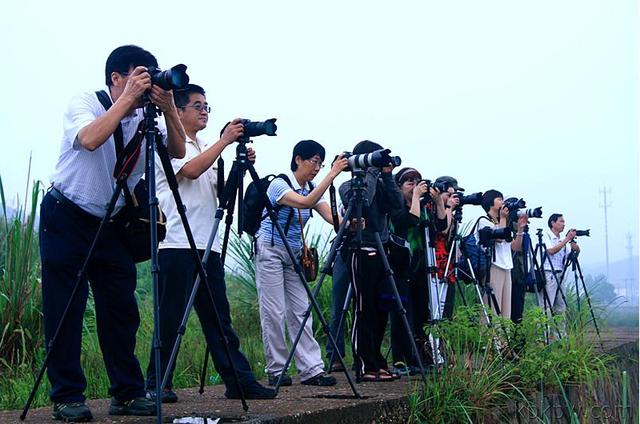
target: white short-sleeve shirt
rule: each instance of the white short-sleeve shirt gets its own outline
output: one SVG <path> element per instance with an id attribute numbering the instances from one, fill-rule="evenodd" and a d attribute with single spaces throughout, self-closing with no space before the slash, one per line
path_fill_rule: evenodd
<path id="1" fill-rule="evenodd" d="M 103 217 L 115 188 L 115 181 L 113 174 L 116 161 L 115 141 L 113 134 L 99 147 L 93 151 L 86 150 L 79 142 L 77 136 L 81 129 L 91 123 L 106 112 L 94 92 L 86 92 L 72 98 L 64 115 L 63 122 L 63 133 L 58 160 L 51 181 L 52 185 L 73 202 L 87 212 L 97 217 Z M 121 120 L 124 146 L 133 138 L 140 122 L 144 119 L 142 109 L 138 109 Z M 144 173 L 145 161 L 144 144 L 143 149 L 134 168 L 127 181 L 131 192 Z M 163 117 L 158 117 L 157 125 L 166 145 L 166 127 Z M 115 206 L 114 214 L 125 204 L 122 192 Z"/>
<path id="2" fill-rule="evenodd" d="M 217 190 L 217 167 L 211 167 L 195 179 L 189 179 L 185 177 L 178 177 L 178 187 L 181 198 L 186 210 L 186 215 L 198 249 L 205 249 L 214 223 L 215 214 L 218 207 Z M 188 240 L 173 197 L 171 192 L 163 169 L 158 162 L 156 170 L 157 193 L 160 205 L 167 218 L 167 231 L 165 239 L 159 244 L 159 248 L 178 248 L 182 249 L 189 248 Z M 187 137 L 185 158 L 171 160 L 173 171 L 177 175 L 184 165 L 210 147 L 200 139 L 194 140 Z M 212 246 L 213 251 L 220 252 L 221 248 L 218 234 L 216 234 Z"/>
<path id="3" fill-rule="evenodd" d="M 493 260 L 492 264 L 500 268 L 507 270 L 511 270 L 513 267 L 513 260 L 512 255 L 511 242 L 501 241 L 495 241 L 494 245 L 495 247 L 495 260 Z M 498 226 L 492 222 L 488 219 L 483 218 L 480 219 L 477 227 L 477 231 L 483 228 L 488 227 L 494 229 Z M 476 232 L 476 240 L 480 241 L 478 235 Z"/>

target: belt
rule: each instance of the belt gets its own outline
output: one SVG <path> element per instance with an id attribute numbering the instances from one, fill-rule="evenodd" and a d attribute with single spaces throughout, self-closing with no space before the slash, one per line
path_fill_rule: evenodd
<path id="1" fill-rule="evenodd" d="M 560 274 L 564 271 L 560 270 L 554 270 L 554 271 L 547 269 L 545 269 L 545 272 L 547 272 L 556 274 Z"/>
<path id="2" fill-rule="evenodd" d="M 79 218 L 92 223 L 99 223 L 102 218 L 93 215 L 86 211 L 69 199 L 60 191 L 55 187 L 52 186 L 47 193 L 53 198 Z M 113 222 L 113 216 L 108 222 Z"/>

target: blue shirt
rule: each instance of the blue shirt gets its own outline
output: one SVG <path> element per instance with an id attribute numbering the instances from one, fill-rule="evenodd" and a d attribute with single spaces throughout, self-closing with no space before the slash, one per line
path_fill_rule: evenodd
<path id="1" fill-rule="evenodd" d="M 311 209 L 297 209 L 282 205 L 278 206 L 278 203 L 286 193 L 293 191 L 303 196 L 307 196 L 310 192 L 310 187 L 308 183 L 302 188 L 293 175 L 289 174 L 288 176 L 292 184 L 292 188 L 283 178 L 275 178 L 270 184 L 267 190 L 267 195 L 271 203 L 275 207 L 279 207 L 278 216 L 278 222 L 284 231 L 285 229 L 287 220 L 293 209 L 293 215 L 292 215 L 286 238 L 290 246 L 294 252 L 302 248 L 302 230 L 309 218 L 311 213 Z M 268 243 L 283 247 L 285 245 L 268 215 L 262 222 L 257 234 L 258 239 Z M 298 212 L 299 210 L 302 217 L 303 226 L 301 228 Z M 323 198 L 317 203 L 326 202 Z M 267 213 L 266 207 L 262 215 Z"/>

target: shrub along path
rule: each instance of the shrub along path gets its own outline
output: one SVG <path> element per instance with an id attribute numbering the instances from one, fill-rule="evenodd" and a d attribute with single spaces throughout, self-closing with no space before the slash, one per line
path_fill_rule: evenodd
<path id="1" fill-rule="evenodd" d="M 224 398 L 224 386 L 220 385 L 206 388 L 204 394 L 200 395 L 197 388 L 178 390 L 179 403 L 163 406 L 164 422 L 172 423 L 174 418 L 193 416 L 200 417 L 222 417 L 220 423 L 238 422 L 249 423 L 303 423 L 307 424 L 322 423 L 398 423 L 405 422 L 409 409 L 407 395 L 420 380 L 414 377 L 410 379 L 405 377 L 394 382 L 364 383 L 355 385 L 365 399 L 355 400 L 343 373 L 335 373 L 339 385 L 329 388 L 318 388 L 301 385 L 295 377 L 293 386 L 281 388 L 279 398 L 272 400 L 248 400 L 249 411 L 243 411 L 239 400 L 228 400 Z M 109 400 L 105 399 L 87 401 L 94 415 L 94 423 L 155 423 L 155 417 L 138 418 L 134 417 L 112 417 L 107 415 Z M 618 329 L 602 334 L 606 351 L 630 342 L 638 342 L 638 329 Z M 24 423 L 36 423 L 53 422 L 50 417 L 51 407 L 32 409 Z M 0 416 L 0 423 L 18 423 L 20 411 L 1 411 Z"/>

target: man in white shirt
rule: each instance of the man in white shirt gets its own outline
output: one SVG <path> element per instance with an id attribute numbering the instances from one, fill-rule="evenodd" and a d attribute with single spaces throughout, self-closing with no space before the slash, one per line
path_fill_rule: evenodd
<path id="1" fill-rule="evenodd" d="M 545 236 L 545 241 L 547 257 L 544 262 L 544 268 L 546 283 L 546 293 L 548 298 L 545 303 L 544 294 L 542 290 L 537 293 L 539 305 L 546 311 L 550 309 L 557 314 L 562 313 L 567 309 L 559 288 L 561 283 L 560 279 L 562 275 L 567 256 L 572 251 L 579 253 L 580 249 L 575 239 L 576 235 L 576 229 L 571 229 L 566 233 L 565 237 L 560 237 L 565 227 L 565 220 L 562 214 L 554 213 L 549 217 L 548 222 L 549 230 Z"/>
<path id="2" fill-rule="evenodd" d="M 496 311 L 493 300 L 485 294 L 484 301 L 494 312 L 507 319 L 511 319 L 511 294 L 512 290 L 511 271 L 513 267 L 512 251 L 520 251 L 522 247 L 522 235 L 528 217 L 524 216 L 518 219 L 516 236 L 511 243 L 501 239 L 493 241 L 494 252 L 488 281 L 495 298 L 499 311 Z M 511 224 L 508 222 L 509 212 L 507 207 L 503 205 L 503 194 L 496 190 L 489 190 L 483 194 L 482 207 L 487 213 L 486 219 L 480 218 L 478 224 L 478 232 L 487 226 L 493 229 L 504 228 Z"/>
<path id="3" fill-rule="evenodd" d="M 213 165 L 225 148 L 231 145 L 243 135 L 243 126 L 240 119 L 233 120 L 226 126 L 217 142 L 208 145 L 196 135 L 206 127 L 211 109 L 206 99 L 204 88 L 190 83 L 183 90 L 175 90 L 174 97 L 179 116 L 186 133 L 186 155 L 181 159 L 172 159 L 171 164 L 178 181 L 178 188 L 199 254 L 203 256 L 213 225 L 217 207 L 217 170 Z M 160 268 L 159 280 L 160 302 L 161 375 L 164 375 L 177 334 L 197 273 L 197 267 L 192 255 L 187 238 L 163 169 L 157 166 L 156 171 L 158 196 L 160 204 L 167 217 L 167 233 L 165 239 L 160 243 L 158 256 Z M 224 334 L 220 334 L 208 291 L 203 280 L 199 286 L 194 303 L 194 307 L 199 318 L 205 338 L 215 366 L 227 389 L 224 395 L 228 398 L 240 398 L 240 391 L 234 378 L 232 365 L 227 357 L 224 344 L 228 344 L 230 355 L 245 397 L 249 399 L 269 399 L 275 397 L 275 391 L 260 385 L 256 380 L 248 361 L 239 348 L 240 342 L 231 325 L 231 318 L 224 277 L 224 270 L 220 255 L 221 247 L 217 233 L 206 265 L 207 279 L 221 322 Z M 155 399 L 155 364 L 152 350 L 147 372 L 147 398 Z M 173 370 L 163 394 L 162 401 L 168 403 L 177 401 L 177 396 L 171 389 Z M 249 160 L 255 161 L 255 152 L 248 148 Z"/>
<path id="4" fill-rule="evenodd" d="M 124 145 L 130 142 L 143 118 L 142 94 L 149 91 L 151 101 L 163 111 L 164 118 L 158 120 L 158 127 L 170 154 L 175 157 L 184 157 L 184 134 L 171 92 L 152 84 L 147 68 L 158 65 L 155 56 L 140 47 L 129 45 L 118 47 L 109 56 L 105 66 L 106 93 L 113 104 L 106 110 L 93 91 L 73 97 L 64 115 L 64 131 L 55 171 L 51 179 L 51 188 L 43 198 L 40 215 L 40 250 L 42 269 L 43 315 L 46 345 L 50 343 L 60 324 L 60 330 L 49 355 L 48 376 L 51 383 L 50 397 L 54 405 L 52 415 L 54 419 L 75 422 L 92 420 L 92 413 L 84 402 L 87 383 L 80 364 L 82 324 L 90 283 L 95 303 L 98 336 L 111 386 L 108 392 L 112 397 L 109 415 L 155 415 L 155 405 L 145 398 L 144 382 L 139 363 L 134 353 L 137 331 L 140 321 L 135 295 L 136 269 L 133 255 L 125 247 L 117 225 L 110 221 L 105 224 L 82 279 L 74 292 L 78 272 L 82 266 L 116 185 L 113 176 L 116 156 L 114 132 L 121 127 Z M 144 172 L 144 155 L 140 155 L 127 180 L 131 192 Z M 115 206 L 114 214 L 118 214 L 125 202 L 122 193 Z M 66 318 L 60 323 L 68 303 Z"/>

